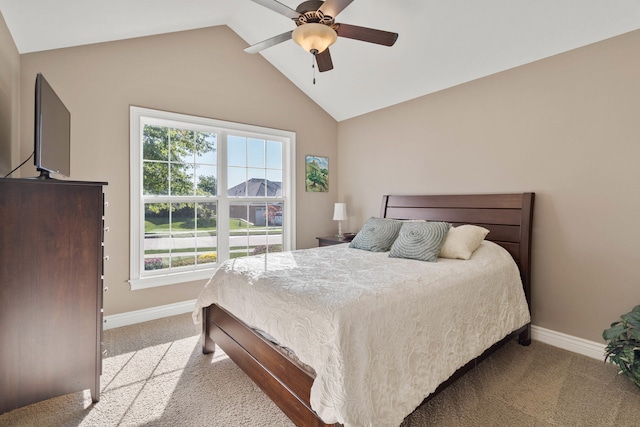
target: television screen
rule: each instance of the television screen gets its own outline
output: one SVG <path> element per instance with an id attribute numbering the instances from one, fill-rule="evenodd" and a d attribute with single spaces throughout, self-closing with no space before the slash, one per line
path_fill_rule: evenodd
<path id="1" fill-rule="evenodd" d="M 68 110 L 41 73 L 38 73 L 36 78 L 35 93 L 35 135 L 34 148 L 35 154 L 34 163 L 43 178 L 50 178 L 50 173 L 54 173 L 69 177 L 70 173 L 70 114 Z"/>

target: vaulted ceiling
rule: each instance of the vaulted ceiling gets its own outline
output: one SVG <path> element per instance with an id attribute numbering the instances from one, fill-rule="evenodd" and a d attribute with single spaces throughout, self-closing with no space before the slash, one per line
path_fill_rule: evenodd
<path id="1" fill-rule="evenodd" d="M 340 121 L 605 39 L 640 28 L 640 0 L 356 0 L 340 13 L 335 21 L 399 33 L 399 38 L 392 48 L 340 37 L 331 48 L 334 70 L 316 74 L 316 85 L 313 84 L 312 56 L 290 40 L 267 49 L 259 53 L 335 119 Z M 294 23 L 288 18 L 249 0 L 20 0 L 0 0 L 0 9 L 20 53 L 32 52 L 226 24 L 250 45 L 295 28 Z M 299 0 L 279 0 L 283 4 L 295 10 Z"/>

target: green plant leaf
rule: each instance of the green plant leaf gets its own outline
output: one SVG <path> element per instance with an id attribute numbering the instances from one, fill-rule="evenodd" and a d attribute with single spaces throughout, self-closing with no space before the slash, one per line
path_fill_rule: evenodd
<path id="1" fill-rule="evenodd" d="M 628 377 L 636 386 L 640 387 L 640 305 L 636 305 L 631 311 L 620 316 L 621 320 L 611 324 L 611 327 L 603 331 L 602 336 L 608 343 L 605 349 L 605 361 L 615 364 L 620 368 L 618 373 Z"/>
<path id="2" fill-rule="evenodd" d="M 640 327 L 640 313 L 631 312 L 629 313 L 624 314 L 620 317 L 623 319 L 623 323 L 626 323 L 626 325 L 630 325 L 636 327 Z"/>
<path id="3" fill-rule="evenodd" d="M 628 344 L 624 346 L 623 352 L 627 361 L 631 364 L 634 362 L 635 356 L 634 348 L 635 346 Z"/>
<path id="4" fill-rule="evenodd" d="M 610 341 L 621 336 L 621 335 L 625 333 L 626 329 L 624 325 L 620 322 L 616 322 L 616 324 L 612 324 L 612 327 L 608 329 L 604 330 L 602 335 L 604 340 L 609 341 Z"/>

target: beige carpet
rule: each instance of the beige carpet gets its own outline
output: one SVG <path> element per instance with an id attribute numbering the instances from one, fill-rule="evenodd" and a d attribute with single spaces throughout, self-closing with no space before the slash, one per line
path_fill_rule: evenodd
<path id="1" fill-rule="evenodd" d="M 0 415 L 0 426 L 238 426 L 256 427 L 293 425 L 267 397 L 219 350 L 214 356 L 202 355 L 199 342 L 199 328 L 191 323 L 189 314 L 106 331 L 104 338 L 109 354 L 104 360 L 101 401 L 93 406 L 88 391 L 55 398 Z M 430 426 L 640 426 L 640 391 L 625 378 L 618 376 L 613 366 L 536 342 L 526 349 L 513 341 L 438 396 L 419 408 L 404 421 L 403 427 Z"/>

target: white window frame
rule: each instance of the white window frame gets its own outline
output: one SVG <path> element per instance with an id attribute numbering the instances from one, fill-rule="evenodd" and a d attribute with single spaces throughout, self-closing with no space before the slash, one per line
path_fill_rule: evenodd
<path id="1" fill-rule="evenodd" d="M 296 235 L 295 190 L 295 159 L 296 137 L 295 132 L 250 125 L 139 107 L 130 106 L 130 290 L 142 289 L 207 279 L 212 275 L 219 266 L 218 262 L 212 263 L 210 268 L 196 268 L 185 272 L 159 273 L 156 269 L 153 273 L 145 272 L 143 265 L 144 259 L 144 198 L 142 192 L 143 170 L 142 164 L 143 152 L 141 119 L 146 119 L 177 122 L 181 125 L 187 124 L 191 128 L 215 128 L 216 132 L 225 137 L 219 139 L 217 147 L 218 169 L 218 177 L 217 181 L 218 195 L 205 198 L 198 201 L 216 201 L 218 205 L 218 236 L 228 236 L 228 207 L 230 203 L 264 201 L 268 198 L 228 197 L 226 172 L 227 164 L 226 134 L 266 138 L 283 142 L 283 171 L 282 194 L 284 210 L 282 251 L 295 250 Z M 218 249 L 228 250 L 228 239 L 218 239 Z"/>

